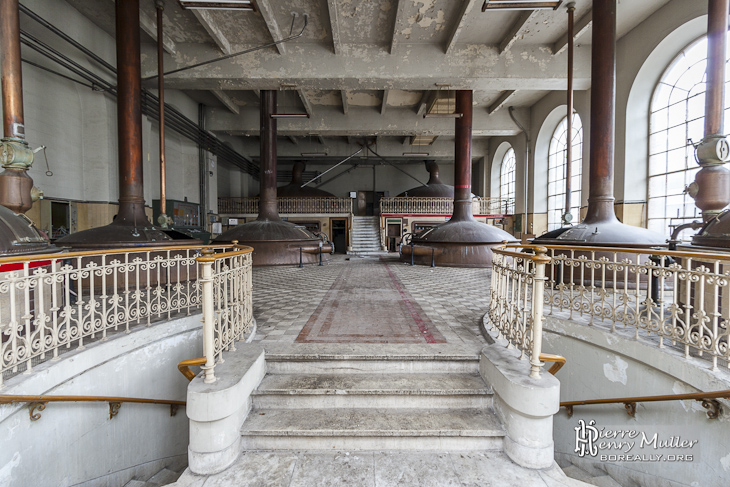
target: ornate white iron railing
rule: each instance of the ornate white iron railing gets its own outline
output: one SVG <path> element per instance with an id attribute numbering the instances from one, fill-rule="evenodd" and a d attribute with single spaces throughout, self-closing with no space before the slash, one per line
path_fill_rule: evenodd
<path id="1" fill-rule="evenodd" d="M 223 362 L 223 351 L 235 350 L 235 342 L 243 339 L 246 333 L 250 331 L 253 321 L 252 298 L 252 247 L 243 247 L 238 250 L 222 254 L 216 254 L 211 250 L 203 250 L 203 256 L 196 258 L 201 266 L 201 274 L 203 317 L 203 345 L 206 364 L 202 367 L 205 373 L 204 382 L 209 383 L 215 382 L 214 368 L 217 363 Z"/>
<path id="2" fill-rule="evenodd" d="M 730 358 L 728 324 L 730 320 L 730 254 L 668 251 L 647 249 L 547 246 L 552 262 L 548 269 L 548 286 L 546 290 L 545 301 L 549 314 L 575 319 L 585 318 L 590 325 L 607 324 L 612 332 L 617 332 L 617 328 L 630 328 L 634 337 L 652 339 L 660 349 L 668 345 L 680 348 L 686 357 L 693 355 L 710 359 L 714 370 L 720 361 L 730 367 Z"/>
<path id="3" fill-rule="evenodd" d="M 539 378 L 542 365 L 540 358 L 542 343 L 543 299 L 546 265 L 550 260 L 545 254 L 547 250 L 543 247 L 534 247 L 535 254 L 520 253 L 503 246 L 493 249 L 493 264 L 491 282 L 491 295 L 489 311 L 490 322 L 501 338 L 505 338 L 510 345 L 521 351 L 521 358 L 529 357 L 532 377 Z"/>
<path id="4" fill-rule="evenodd" d="M 384 197 L 380 199 L 380 211 L 381 215 L 385 214 L 442 215 L 451 215 L 453 212 L 453 198 L 449 197 Z M 472 201 L 472 210 L 474 215 L 493 215 L 514 214 L 514 199 L 493 198 L 483 197 L 474 197 Z"/>
<path id="5" fill-rule="evenodd" d="M 688 357 L 709 359 L 713 370 L 720 364 L 730 368 L 730 254 L 670 251 L 654 249 L 592 247 L 544 246 L 548 260 L 543 299 L 546 314 L 575 321 L 582 321 L 591 326 L 603 326 L 612 333 L 624 333 L 633 338 L 656 344 L 658 348 L 673 347 Z M 521 248 L 532 254 L 516 252 L 519 246 L 503 246 L 494 249 L 494 263 L 489 318 L 493 326 L 516 347 L 524 351 L 532 349 L 536 329 L 534 325 L 537 287 L 534 280 L 541 267 L 533 261 L 543 250 L 539 247 L 526 245 Z"/>
<path id="6" fill-rule="evenodd" d="M 347 214 L 352 212 L 352 200 L 348 197 L 279 197 L 277 200 L 279 213 L 284 214 Z M 259 197 L 222 197 L 218 199 L 218 211 L 222 214 L 257 214 L 259 210 Z"/>
<path id="7" fill-rule="evenodd" d="M 90 340 L 105 340 L 110 333 L 127 332 L 135 325 L 150 325 L 153 320 L 166 319 L 181 313 L 188 315 L 202 305 L 198 279 L 199 265 L 195 258 L 200 254 L 201 246 L 181 246 L 177 247 L 154 247 L 62 253 L 17 257 L 0 258 L 0 388 L 4 379 L 19 372 L 31 372 L 34 366 L 43 361 L 56 358 L 65 351 L 83 349 Z M 232 246 L 207 246 L 202 249 L 229 250 Z"/>

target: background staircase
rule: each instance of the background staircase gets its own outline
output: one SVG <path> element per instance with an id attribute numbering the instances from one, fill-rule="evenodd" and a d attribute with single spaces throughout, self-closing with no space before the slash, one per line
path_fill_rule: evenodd
<path id="1" fill-rule="evenodd" d="M 351 244 L 352 250 L 347 254 L 358 255 L 373 255 L 383 253 L 380 240 L 380 234 L 379 217 L 375 216 L 354 216 L 352 223 L 352 240 Z"/>
<path id="2" fill-rule="evenodd" d="M 147 479 L 133 479 L 126 483 L 123 487 L 157 487 L 169 485 L 175 483 L 182 474 L 187 465 L 187 461 L 185 460 L 173 463 L 162 469 Z"/>

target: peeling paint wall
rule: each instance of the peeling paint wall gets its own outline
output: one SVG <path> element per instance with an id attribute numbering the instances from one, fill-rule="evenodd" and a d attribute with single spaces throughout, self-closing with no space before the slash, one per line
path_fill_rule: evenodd
<path id="1" fill-rule="evenodd" d="M 134 477 L 149 477 L 167 465 L 185 463 L 188 443 L 188 421 L 183 407 L 171 418 L 169 406 L 124 403 L 115 418 L 109 419 L 109 405 L 105 403 L 48 403 L 39 421 L 30 422 L 27 405 L 0 405 L 0 436 L 3 440 L 0 450 L 0 486 L 62 487 L 69 486 L 121 486 Z M 107 341 L 88 344 L 81 353 L 62 355 L 60 361 L 43 363 L 29 376 L 20 375 L 8 381 L 3 393 L 34 395 L 95 395 L 185 400 L 188 382 L 176 369 L 179 361 L 200 355 L 202 348 L 202 333 L 199 314 L 150 327 L 139 327 L 128 335 L 122 334 Z"/>
<path id="2" fill-rule="evenodd" d="M 571 419 L 563 408 L 554 418 L 554 439 L 557 459 L 567 459 L 598 475 L 609 474 L 622 485 L 711 486 L 725 486 L 730 475 L 730 418 L 727 400 L 721 400 L 723 412 L 717 420 L 708 419 L 706 411 L 697 400 L 638 403 L 635 417 L 629 417 L 622 404 L 576 406 Z M 730 372 L 724 368 L 712 372 L 709 361 L 684 358 L 683 353 L 668 346 L 660 350 L 655 343 L 633 340 L 631 331 L 625 334 L 606 332 L 602 326 L 591 326 L 577 322 L 547 317 L 542 351 L 566 356 L 567 364 L 555 375 L 561 382 L 561 401 L 673 394 L 730 389 Z M 576 429 L 579 420 L 594 421 L 599 429 L 615 431 L 639 431 L 647 433 L 649 440 L 655 433 L 660 441 L 679 436 L 683 440 L 699 440 L 695 446 L 682 449 L 649 448 L 641 454 L 665 455 L 662 461 L 624 461 L 604 459 L 587 455 L 581 457 L 576 450 Z M 692 455 L 692 461 L 669 461 L 671 455 Z M 638 442 L 627 454 L 638 454 L 642 443 Z"/>

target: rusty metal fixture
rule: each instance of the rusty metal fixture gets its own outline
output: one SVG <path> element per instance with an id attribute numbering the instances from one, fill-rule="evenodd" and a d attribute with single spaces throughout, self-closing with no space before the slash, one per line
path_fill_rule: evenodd
<path id="1" fill-rule="evenodd" d="M 306 229 L 281 220 L 278 213 L 277 198 L 276 171 L 277 156 L 276 143 L 277 119 L 270 116 L 276 112 L 276 91 L 261 90 L 261 126 L 261 165 L 259 211 L 257 219 L 229 230 L 213 240 L 218 243 L 230 243 L 237 240 L 242 245 L 253 247 L 252 260 L 253 266 L 298 264 L 301 254 L 306 263 L 317 263 L 320 246 L 325 253 L 333 250 L 330 244 L 325 244 Z"/>
<path id="2" fill-rule="evenodd" d="M 426 161 L 425 165 L 430 177 L 426 185 L 421 186 L 410 189 L 398 195 L 400 197 L 454 197 L 454 187 L 443 183 L 442 182 L 439 177 L 439 165 L 434 161 Z"/>
<path id="3" fill-rule="evenodd" d="M 303 186 L 303 181 L 302 176 L 307 164 L 301 161 L 296 161 L 292 169 L 292 178 L 289 184 L 277 188 L 277 197 L 334 197 L 332 193 L 309 186 Z"/>
<path id="4" fill-rule="evenodd" d="M 18 213 L 23 213 L 32 207 L 31 191 L 33 182 L 26 172 L 32 165 L 34 156 L 25 139 L 22 74 L 20 47 L 19 9 L 18 0 L 0 0 L 0 52 L 2 71 L 2 79 L 3 138 L 0 142 L 0 162 L 5 170 L 0 175 L 0 204 Z"/>
<path id="5" fill-rule="evenodd" d="M 166 170 L 165 147 L 165 116 L 164 93 L 164 74 L 163 41 L 163 19 L 164 1 L 160 0 L 155 1 L 157 19 L 157 53 L 158 67 L 159 133 L 160 173 L 160 214 L 158 218 L 158 222 L 163 229 L 167 229 L 171 225 L 173 220 L 166 212 Z"/>
<path id="6" fill-rule="evenodd" d="M 696 156 L 701 169 L 696 173 L 695 181 L 688 186 L 687 192 L 695 201 L 695 205 L 702 210 L 702 215 L 705 226 L 693 237 L 692 246 L 730 248 L 730 214 L 722 211 L 730 202 L 730 172 L 724 165 L 730 158 L 730 144 L 724 134 L 724 98 L 726 47 L 729 9 L 728 0 L 709 0 L 708 13 L 708 40 L 707 85 L 705 113 L 705 131 L 703 139 L 696 148 Z"/>
<path id="7" fill-rule="evenodd" d="M 116 42 L 118 73 L 118 101 L 119 195 L 119 211 L 113 222 L 108 225 L 72 234 L 56 241 L 60 245 L 76 248 L 118 248 L 156 245 L 187 245 L 199 241 L 187 239 L 175 240 L 151 224 L 147 218 L 144 207 L 142 150 L 141 77 L 140 48 L 139 0 L 116 1 Z"/>
<path id="8" fill-rule="evenodd" d="M 492 260 L 491 247 L 498 245 L 505 241 L 515 241 L 514 237 L 501 229 L 476 221 L 472 213 L 471 173 L 472 165 L 471 137 L 472 131 L 473 94 L 471 90 L 458 90 L 456 94 L 456 112 L 464 114 L 455 120 L 455 167 L 454 210 L 451 218 L 448 222 L 422 232 L 414 236 L 412 241 L 413 246 L 403 246 L 401 257 L 403 261 L 412 261 L 421 265 L 431 265 L 433 260 L 437 266 L 471 267 L 490 267 Z"/>
<path id="9" fill-rule="evenodd" d="M 0 256 L 8 256 L 20 254 L 39 253 L 47 253 L 55 250 L 49 247 L 49 241 L 36 229 L 31 220 L 22 214 L 17 214 L 7 208 L 0 206 Z"/>
<path id="10" fill-rule="evenodd" d="M 613 205 L 614 165 L 616 30 L 616 0 L 594 0 L 593 7 L 592 71 L 590 140 L 589 193 L 587 215 L 581 223 L 572 227 L 565 227 L 545 234 L 535 239 L 534 243 L 539 244 L 604 246 L 625 247 L 652 247 L 666 245 L 664 236 L 646 229 L 623 224 L 616 217 Z"/>

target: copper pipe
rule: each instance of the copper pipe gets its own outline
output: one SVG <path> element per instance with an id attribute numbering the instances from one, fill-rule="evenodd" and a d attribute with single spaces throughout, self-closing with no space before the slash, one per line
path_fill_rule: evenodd
<path id="1" fill-rule="evenodd" d="M 118 119 L 119 178 L 120 204 L 118 219 L 131 220 L 143 215 L 144 202 L 143 183 L 141 109 L 141 75 L 140 50 L 139 0 L 116 0 L 116 43 L 118 78 L 118 101 L 117 105 Z M 139 221 L 140 226 L 147 221 Z"/>
<path id="2" fill-rule="evenodd" d="M 266 221 L 273 220 L 280 220 L 277 203 L 277 149 L 276 144 L 277 120 L 270 116 L 276 112 L 277 92 L 272 90 L 262 90 L 260 98 L 261 142 L 260 148 L 261 158 L 260 193 L 259 214 L 257 219 Z"/>
<path id="3" fill-rule="evenodd" d="M 567 133 L 566 162 L 566 181 L 565 204 L 565 215 L 569 214 L 571 210 L 572 176 L 572 156 L 573 122 L 574 99 L 573 84 L 574 58 L 574 18 L 575 4 L 571 3 L 567 5 L 568 17 L 568 61 L 567 98 Z M 563 217 L 563 224 L 569 222 Z"/>
<path id="4" fill-rule="evenodd" d="M 617 221 L 613 206 L 614 164 L 615 98 L 616 28 L 616 0 L 593 0 L 593 7 L 591 87 L 591 116 L 588 208 L 584 223 L 591 223 Z"/>
<path id="5" fill-rule="evenodd" d="M 726 55 L 726 44 L 728 24 L 729 7 L 728 0 L 709 0 L 708 7 L 708 45 L 706 101 L 705 108 L 705 136 L 718 134 L 724 136 L 724 90 Z"/>
<path id="6" fill-rule="evenodd" d="M 463 115 L 455 120 L 455 158 L 454 199 L 454 208 L 452 217 L 450 221 L 473 220 L 471 192 L 472 166 L 472 117 L 473 109 L 472 102 L 474 93 L 470 90 L 456 90 L 456 112 Z"/>
<path id="7" fill-rule="evenodd" d="M 24 126 L 23 97 L 21 59 L 19 15 L 19 0 L 0 0 L 0 55 L 2 59 L 2 76 L 1 80 L 2 90 L 3 128 L 4 137 L 25 139 Z"/>
<path id="8" fill-rule="evenodd" d="M 166 173 L 165 150 L 165 116 L 164 93 L 164 74 L 163 51 L 163 18 L 164 2 L 156 0 L 157 24 L 157 45 L 158 67 L 158 87 L 159 109 L 159 141 L 160 163 L 160 215 L 166 215 Z"/>

